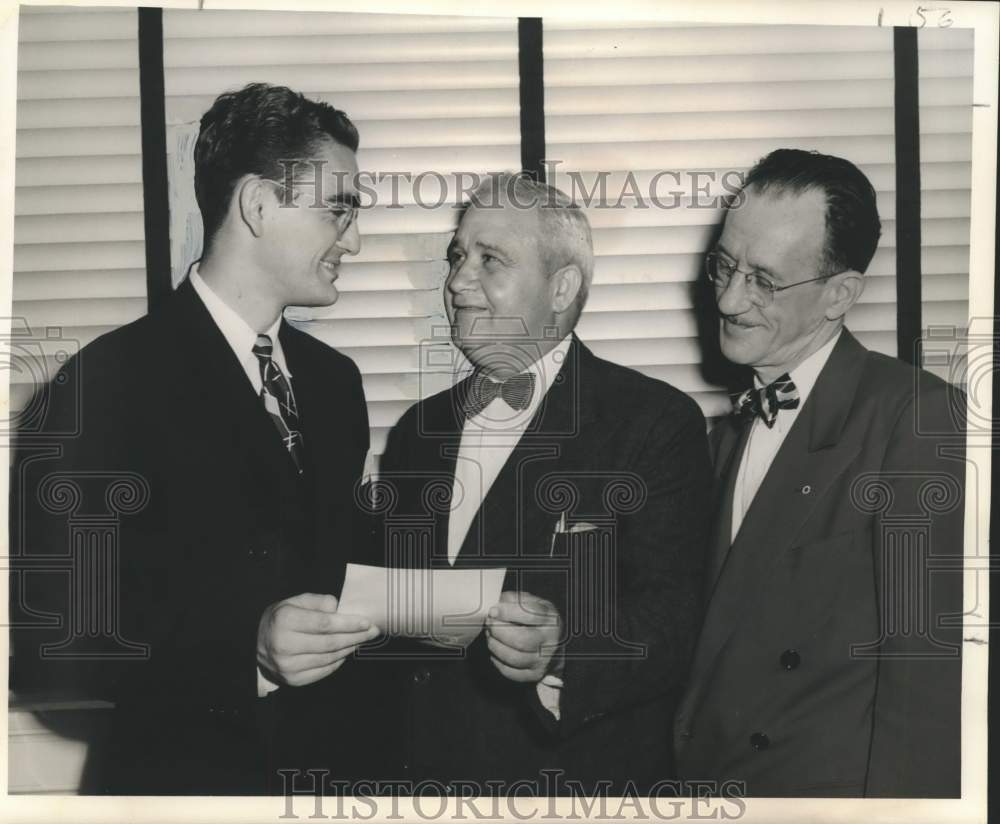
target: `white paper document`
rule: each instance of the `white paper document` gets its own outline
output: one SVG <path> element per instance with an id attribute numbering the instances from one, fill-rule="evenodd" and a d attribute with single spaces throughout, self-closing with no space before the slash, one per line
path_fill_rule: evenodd
<path id="1" fill-rule="evenodd" d="M 389 635 L 413 638 L 440 646 L 466 646 L 473 641 L 482 629 L 488 610 L 499 601 L 506 569 L 441 569 L 387 568 L 352 563 L 348 565 L 338 609 L 338 613 L 364 616 Z"/>

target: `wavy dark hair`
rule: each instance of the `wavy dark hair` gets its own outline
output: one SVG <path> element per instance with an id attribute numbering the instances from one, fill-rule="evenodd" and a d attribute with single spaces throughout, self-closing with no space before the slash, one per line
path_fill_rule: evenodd
<path id="1" fill-rule="evenodd" d="M 324 140 L 331 139 L 354 152 L 358 149 L 359 137 L 356 127 L 345 113 L 324 102 L 313 101 L 286 87 L 254 82 L 237 91 L 221 94 L 201 119 L 199 136 L 194 150 L 195 168 L 195 191 L 204 226 L 204 246 L 207 251 L 227 212 L 236 182 L 246 174 L 255 174 L 265 178 L 284 180 L 284 169 L 278 161 L 310 158 Z"/>
<path id="2" fill-rule="evenodd" d="M 842 158 L 799 149 L 779 149 L 769 154 L 752 167 L 745 178 L 744 191 L 752 187 L 759 193 L 770 191 L 799 193 L 815 189 L 822 191 L 826 199 L 826 235 L 823 265 L 825 272 L 830 275 L 849 269 L 864 273 L 874 255 L 881 232 L 881 225 L 877 210 L 875 190 L 863 172 L 851 162 Z"/>

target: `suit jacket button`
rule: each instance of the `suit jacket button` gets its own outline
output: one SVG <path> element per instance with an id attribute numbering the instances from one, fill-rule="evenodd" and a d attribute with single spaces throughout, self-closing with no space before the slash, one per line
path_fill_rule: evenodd
<path id="1" fill-rule="evenodd" d="M 801 658 L 799 653 L 793 649 L 786 649 L 781 655 L 779 660 L 782 668 L 788 671 L 796 669 L 801 664 Z"/>
<path id="2" fill-rule="evenodd" d="M 770 743 L 769 738 L 766 734 L 759 732 L 755 732 L 750 737 L 750 743 L 751 747 L 755 752 L 764 750 L 768 748 Z"/>
<path id="3" fill-rule="evenodd" d="M 413 674 L 412 679 L 415 684 L 421 685 L 427 682 L 430 678 L 430 672 L 426 669 L 419 669 Z"/>

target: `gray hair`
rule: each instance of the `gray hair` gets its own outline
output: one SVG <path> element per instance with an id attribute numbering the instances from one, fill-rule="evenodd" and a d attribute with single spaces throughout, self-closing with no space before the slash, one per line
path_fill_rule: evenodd
<path id="1" fill-rule="evenodd" d="M 575 325 L 586 303 L 594 272 L 594 256 L 591 227 L 584 210 L 560 189 L 535 180 L 525 173 L 503 172 L 486 176 L 471 194 L 465 207 L 498 208 L 509 205 L 522 209 L 535 209 L 539 218 L 539 246 L 549 275 L 568 265 L 575 265 L 581 273 L 581 284 L 575 300 L 575 313 L 571 321 Z"/>

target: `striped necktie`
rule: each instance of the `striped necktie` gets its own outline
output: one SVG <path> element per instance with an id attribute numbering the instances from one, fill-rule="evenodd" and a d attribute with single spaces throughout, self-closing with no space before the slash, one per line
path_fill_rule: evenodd
<path id="1" fill-rule="evenodd" d="M 759 389 L 749 388 L 733 400 L 733 413 L 742 416 L 759 416 L 768 427 L 772 429 L 780 409 L 793 409 L 799 407 L 799 396 L 797 387 L 786 372 L 775 381 Z"/>
<path id="2" fill-rule="evenodd" d="M 278 364 L 273 361 L 273 342 L 268 335 L 259 334 L 252 350 L 259 363 L 262 383 L 261 398 L 300 474 L 302 470 L 302 436 L 299 430 L 299 420 L 297 408 L 290 384 Z"/>

